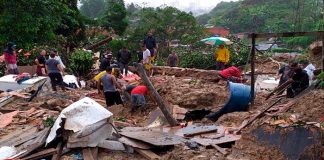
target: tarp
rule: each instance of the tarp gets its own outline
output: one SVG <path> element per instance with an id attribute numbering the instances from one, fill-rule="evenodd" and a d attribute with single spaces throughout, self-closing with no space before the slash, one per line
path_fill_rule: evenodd
<path id="1" fill-rule="evenodd" d="M 71 83 L 72 84 L 74 84 L 78 87 L 76 88 L 80 88 L 80 87 L 78 83 L 77 78 L 73 75 L 66 75 L 63 77 L 63 81 L 67 84 L 69 85 Z"/>
<path id="2" fill-rule="evenodd" d="M 71 130 L 74 132 L 82 131 L 83 129 L 103 120 L 106 119 L 110 118 L 113 114 L 106 109 L 102 106 L 90 98 L 86 97 L 72 104 L 63 110 L 62 111 L 57 119 L 54 124 L 48 137 L 47 136 L 46 144 L 50 143 L 56 136 L 56 131 L 61 127 L 60 125 L 62 121 L 62 117 L 63 118 L 67 119 L 65 121 L 64 128 L 66 130 Z"/>

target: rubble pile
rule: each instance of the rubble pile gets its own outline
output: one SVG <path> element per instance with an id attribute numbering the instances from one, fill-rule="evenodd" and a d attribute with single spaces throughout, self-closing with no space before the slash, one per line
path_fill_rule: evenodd
<path id="1" fill-rule="evenodd" d="M 149 78 L 157 92 L 163 99 L 172 117 L 178 121 L 178 125 L 170 126 L 162 111 L 159 103 L 152 96 L 147 97 L 146 111 L 131 113 L 130 103 L 126 100 L 124 105 L 116 105 L 106 108 L 104 96 L 97 94 L 96 90 L 89 88 L 70 89 L 64 92 L 52 92 L 42 90 L 32 101 L 28 102 L 31 94 L 26 90 L 4 93 L 2 98 L 15 98 L 11 101 L 0 101 L 0 103 L 6 102 L 0 109 L 0 159 L 5 156 L 15 159 L 83 159 L 87 160 L 100 159 L 195 159 L 200 160 L 217 159 L 293 159 L 314 157 L 316 158 L 323 157 L 324 149 L 319 140 L 323 131 L 324 115 L 322 109 L 324 97 L 323 89 L 314 89 L 295 99 L 288 99 L 284 97 L 272 97 L 266 100 L 269 91 L 263 90 L 257 93 L 254 106 L 250 107 L 248 112 L 235 112 L 224 115 L 215 122 L 201 120 L 204 115 L 198 120 L 187 118 L 188 114 L 195 112 L 196 116 L 218 110 L 229 101 L 230 94 L 227 90 L 227 83 L 217 78 L 204 78 L 209 71 L 174 69 L 167 67 L 167 69 L 159 68 L 159 75 Z M 270 60 L 257 64 L 258 72 L 273 72 L 277 70 L 277 63 Z"/>

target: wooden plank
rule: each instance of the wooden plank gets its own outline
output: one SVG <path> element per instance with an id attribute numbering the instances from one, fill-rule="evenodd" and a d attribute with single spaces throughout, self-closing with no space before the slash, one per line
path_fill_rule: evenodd
<path id="1" fill-rule="evenodd" d="M 125 137 L 122 137 L 118 139 L 118 141 L 129 146 L 136 148 L 144 149 L 148 149 L 152 148 L 152 146 L 148 144 L 144 143 L 140 141 Z"/>
<path id="2" fill-rule="evenodd" d="M 139 75 L 146 85 L 156 101 L 164 116 L 167 120 L 170 125 L 172 126 L 176 126 L 178 123 L 172 116 L 169 111 L 168 109 L 170 108 L 164 101 L 160 95 L 159 94 L 154 87 L 152 83 L 147 76 L 142 64 L 138 63 L 136 67 L 137 67 L 137 71 L 139 74 Z"/>
<path id="3" fill-rule="evenodd" d="M 228 155 L 230 153 L 224 148 L 220 147 L 217 145 L 211 144 L 211 146 L 215 148 L 217 150 L 224 155 Z"/>
<path id="4" fill-rule="evenodd" d="M 52 160 L 60 160 L 61 155 L 62 153 L 63 147 L 63 145 L 64 147 L 63 142 L 59 142 L 56 148 L 57 152 L 53 155 Z"/>
<path id="5" fill-rule="evenodd" d="M 237 141 L 237 140 L 241 139 L 241 135 L 237 135 L 229 134 L 231 135 L 226 135 L 223 137 L 217 138 L 219 139 L 210 139 L 197 137 L 191 138 L 191 140 L 196 142 L 201 145 L 205 146 L 209 146 L 213 144 L 215 145 L 220 144 L 231 142 Z"/>
<path id="6" fill-rule="evenodd" d="M 10 141 L 13 141 L 14 138 L 18 137 L 22 134 L 30 131 L 31 130 L 35 130 L 36 133 L 37 128 L 32 126 L 29 126 L 23 129 L 24 128 L 18 128 L 14 131 L 9 134 L 2 137 L 1 138 L 0 142 L 0 146 L 6 146 L 4 145 Z"/>
<path id="7" fill-rule="evenodd" d="M 38 152 L 27 157 L 23 158 L 23 160 L 38 160 L 45 157 L 55 154 L 57 151 L 55 148 L 51 148 L 49 149 L 48 149 Z"/>
<path id="8" fill-rule="evenodd" d="M 145 150 L 137 148 L 135 148 L 135 151 L 142 155 L 144 157 L 150 160 L 158 160 L 162 158 L 153 152 L 149 150 Z"/>
<path id="9" fill-rule="evenodd" d="M 94 160 L 94 157 L 93 156 L 90 148 L 83 148 L 82 152 L 83 156 L 83 159 L 86 160 Z"/>
<path id="10" fill-rule="evenodd" d="M 216 132 L 218 130 L 219 126 L 213 125 L 190 125 L 186 127 L 181 130 L 184 136 L 187 137 L 191 137 L 197 135 L 203 134 L 205 133 Z"/>
<path id="11" fill-rule="evenodd" d="M 318 37 L 322 36 L 323 38 L 324 34 L 324 31 L 315 31 L 311 32 L 292 32 L 276 33 L 259 33 L 255 34 L 255 38 L 267 38 L 284 37 L 291 37 L 308 36 L 313 36 Z M 254 35 L 250 34 L 249 33 L 248 38 L 252 38 L 252 36 Z"/>
<path id="12" fill-rule="evenodd" d="M 98 160 L 98 147 L 93 147 L 95 148 L 91 148 L 92 155 L 94 159 L 94 160 Z"/>
<path id="13" fill-rule="evenodd" d="M 134 132 L 121 132 L 120 134 L 127 137 L 142 141 L 156 146 L 166 146 L 179 144 L 185 142 L 186 140 L 179 136 L 159 131 L 138 131 Z"/>
<path id="14" fill-rule="evenodd" d="M 98 145 L 98 147 L 103 148 L 110 150 L 117 151 L 124 151 L 125 149 L 124 145 L 120 142 L 118 141 L 105 140 L 101 141 Z"/>
<path id="15" fill-rule="evenodd" d="M 26 131 L 22 133 L 19 134 L 21 135 L 17 135 L 14 137 L 12 137 L 6 141 L 0 143 L 0 146 L 16 146 L 32 139 L 38 136 L 39 135 L 35 132 L 37 132 L 37 128 L 35 127 L 28 130 L 24 130 Z"/>
<path id="16" fill-rule="evenodd" d="M 29 146 L 28 147 L 25 153 L 21 154 L 18 158 L 22 158 L 28 155 L 35 150 L 45 145 L 46 139 L 49 133 L 50 129 L 51 128 L 46 128 L 42 131 L 41 131 L 42 133 L 35 139 L 33 144 Z"/>

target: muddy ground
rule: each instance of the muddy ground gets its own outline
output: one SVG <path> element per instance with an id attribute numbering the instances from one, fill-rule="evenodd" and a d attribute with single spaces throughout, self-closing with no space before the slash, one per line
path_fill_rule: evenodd
<path id="1" fill-rule="evenodd" d="M 222 107 L 226 102 L 229 96 L 225 81 L 219 80 L 213 81 L 213 78 L 206 79 L 205 74 L 195 74 L 195 76 L 176 74 L 178 76 L 162 75 L 156 75 L 150 79 L 159 93 L 170 107 L 175 105 L 189 110 L 208 109 L 216 111 Z M 162 159 L 171 160 L 200 159 L 198 160 L 217 159 L 285 159 L 285 155 L 276 147 L 265 142 L 257 140 L 255 136 L 252 132 L 262 124 L 269 132 L 273 132 L 277 126 L 271 126 L 263 122 L 272 118 L 271 117 L 265 116 L 254 123 L 254 124 L 243 130 L 242 139 L 233 144 L 232 153 L 227 157 L 221 154 L 214 149 L 202 147 L 196 150 L 192 150 L 183 145 L 178 145 L 165 150 L 156 152 Z M 82 97 L 89 96 L 93 98 L 99 103 L 105 106 L 105 102 L 102 96 L 96 94 L 96 90 L 92 89 L 85 89 L 81 90 L 53 93 L 36 97 L 33 102 L 28 104 L 25 100 L 18 99 L 4 107 L 3 109 L 14 110 L 27 111 L 34 107 L 37 110 L 44 110 L 44 114 L 37 117 L 33 116 L 29 117 L 16 117 L 12 123 L 4 129 L 0 130 L 1 138 L 14 130 L 28 126 L 36 126 L 42 128 L 47 117 L 56 118 L 61 110 Z M 324 98 L 324 89 L 311 91 L 307 96 L 300 99 L 288 112 L 289 115 L 296 114 L 300 121 L 324 123 L 324 114 L 323 110 Z M 147 100 L 147 107 L 145 113 L 138 110 L 134 113 L 130 115 L 130 104 L 112 106 L 107 109 L 114 114 L 114 120 L 128 123 L 134 126 L 145 126 L 150 118 L 152 113 L 158 106 L 154 100 L 148 97 Z M 255 114 L 265 107 L 265 98 L 269 91 L 259 91 L 255 100 L 255 104 L 251 107 L 249 112 L 238 112 L 226 114 L 219 119 L 216 124 L 223 125 L 227 127 L 239 127 L 244 120 L 250 118 Z M 124 152 L 114 152 L 101 150 L 99 159 L 143 159 L 142 156 L 136 153 L 132 154 L 128 154 Z M 259 72 L 264 72 L 271 73 L 276 72 L 279 67 L 277 63 L 267 59 L 257 59 L 257 68 Z M 72 153 L 61 158 L 63 159 L 73 159 Z M 289 101 L 286 98 L 282 103 Z"/>

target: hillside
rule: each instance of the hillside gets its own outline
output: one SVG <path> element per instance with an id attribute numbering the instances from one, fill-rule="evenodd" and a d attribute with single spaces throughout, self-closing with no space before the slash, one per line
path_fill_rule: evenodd
<path id="1" fill-rule="evenodd" d="M 322 20 L 322 8 L 323 4 L 322 0 L 309 0 L 305 1 L 299 0 L 293 0 L 289 1 L 285 0 L 242 0 L 244 1 L 232 2 L 222 2 L 218 4 L 215 8 L 208 13 L 197 17 L 198 22 L 203 25 L 207 24 L 211 25 L 222 26 L 230 28 L 233 33 L 244 32 L 274 32 L 297 31 L 306 31 L 317 30 L 321 28 Z"/>

